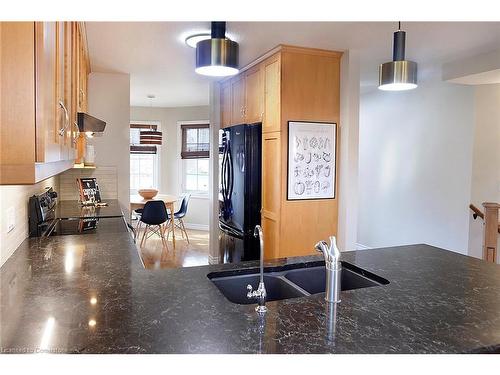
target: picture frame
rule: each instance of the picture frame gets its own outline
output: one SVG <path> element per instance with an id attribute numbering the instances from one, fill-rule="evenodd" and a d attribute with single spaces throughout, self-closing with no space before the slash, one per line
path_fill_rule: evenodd
<path id="1" fill-rule="evenodd" d="M 288 121 L 287 184 L 287 200 L 305 200 L 336 199 L 336 160 L 337 123 L 302 121 Z"/>

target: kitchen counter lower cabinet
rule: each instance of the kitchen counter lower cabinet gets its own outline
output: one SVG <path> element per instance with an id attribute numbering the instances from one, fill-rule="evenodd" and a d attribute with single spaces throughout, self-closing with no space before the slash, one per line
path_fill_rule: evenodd
<path id="1" fill-rule="evenodd" d="M 124 227 L 123 233 L 100 233 L 83 236 L 62 236 L 46 239 L 27 239 L 1 268 L 0 349 L 2 353 L 48 352 L 59 353 L 449 353 L 500 352 L 500 266 L 426 245 L 417 245 L 341 253 L 343 260 L 389 280 L 387 285 L 341 292 L 342 302 L 332 311 L 321 294 L 267 303 L 268 311 L 263 320 L 259 319 L 252 305 L 240 305 L 229 302 L 206 276 L 215 271 L 256 268 L 257 262 L 163 270 L 147 270 L 143 268 L 136 246 Z M 275 260 L 266 267 L 321 261 L 319 256 Z"/>

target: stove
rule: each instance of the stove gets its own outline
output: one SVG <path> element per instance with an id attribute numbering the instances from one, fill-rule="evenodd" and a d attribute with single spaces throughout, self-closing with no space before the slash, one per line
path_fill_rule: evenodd
<path id="1" fill-rule="evenodd" d="M 86 207 L 75 201 L 64 201 L 58 202 L 57 197 L 57 193 L 52 188 L 48 188 L 41 194 L 30 197 L 28 206 L 29 224 L 29 237 L 45 237 L 59 235 L 89 234 L 96 233 L 98 229 L 103 232 L 109 233 L 126 230 L 127 226 L 117 202 L 110 201 L 112 207 Z"/>

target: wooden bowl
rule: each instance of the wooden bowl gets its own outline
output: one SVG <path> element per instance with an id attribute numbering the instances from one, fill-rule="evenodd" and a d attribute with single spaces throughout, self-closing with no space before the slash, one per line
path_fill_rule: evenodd
<path id="1" fill-rule="evenodd" d="M 152 199 L 158 194 L 158 190 L 154 189 L 140 189 L 139 191 L 138 189 L 138 194 L 145 199 Z"/>

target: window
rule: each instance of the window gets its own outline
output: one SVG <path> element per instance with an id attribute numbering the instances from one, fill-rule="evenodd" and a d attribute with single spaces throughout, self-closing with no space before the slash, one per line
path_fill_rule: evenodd
<path id="1" fill-rule="evenodd" d="M 209 190 L 209 159 L 188 159 L 184 160 L 185 166 L 184 165 L 185 173 L 185 182 L 184 186 L 186 191 L 198 193 L 203 194 L 207 194 Z"/>
<path id="2" fill-rule="evenodd" d="M 158 188 L 159 172 L 159 160 L 158 155 L 159 151 L 155 145 L 141 145 L 139 135 L 141 130 L 148 129 L 157 130 L 158 126 L 157 124 L 130 124 L 130 190 L 131 194 L 137 194 L 138 189 L 147 188 Z"/>
<path id="3" fill-rule="evenodd" d="M 182 159 L 209 158 L 209 124 L 197 124 L 195 125 L 181 125 L 182 137 L 182 148 L 181 155 Z"/>
<path id="4" fill-rule="evenodd" d="M 209 124 L 185 124 L 181 125 L 181 157 L 183 165 L 183 189 L 184 191 L 202 195 L 208 194 L 209 188 Z"/>

